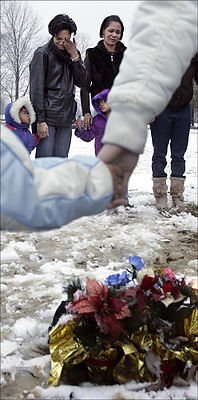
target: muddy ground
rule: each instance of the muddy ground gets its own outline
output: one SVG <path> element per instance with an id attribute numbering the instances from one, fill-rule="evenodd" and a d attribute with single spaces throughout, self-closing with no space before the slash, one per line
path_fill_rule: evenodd
<path id="1" fill-rule="evenodd" d="M 180 215 L 171 214 L 159 215 L 152 203 L 150 207 L 142 205 L 142 210 L 133 207 L 127 211 L 118 214 L 110 212 L 105 212 L 97 216 L 84 218 L 58 230 L 39 233 L 2 233 L 2 252 L 3 256 L 1 274 L 2 291 L 1 296 L 2 305 L 1 309 L 2 331 L 1 338 L 2 342 L 7 340 L 18 343 L 15 350 L 3 358 L 3 381 L 1 395 L 2 400 L 13 400 L 21 398 L 38 398 L 34 388 L 38 386 L 47 387 L 50 364 L 47 342 L 47 329 L 51 321 L 54 311 L 61 300 L 63 283 L 71 276 L 79 276 L 94 275 L 108 274 L 113 271 L 124 269 L 129 255 L 134 254 L 141 256 L 146 263 L 155 267 L 168 266 L 177 274 L 183 274 L 189 277 L 196 275 L 197 243 L 197 228 L 195 215 L 198 209 L 192 204 L 187 205 L 187 212 Z M 36 330 L 31 331 L 31 320 L 30 323 L 30 332 L 20 337 L 20 329 L 16 330 L 16 322 L 21 319 L 21 324 L 26 318 L 31 318 L 37 321 L 38 325 Z M 13 249 L 16 254 L 12 254 Z M 11 255 L 9 260 L 9 250 Z"/>

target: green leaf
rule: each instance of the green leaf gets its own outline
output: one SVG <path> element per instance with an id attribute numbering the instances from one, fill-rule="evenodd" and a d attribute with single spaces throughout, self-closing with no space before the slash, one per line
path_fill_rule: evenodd
<path id="1" fill-rule="evenodd" d="M 66 292 L 68 297 L 68 301 L 73 301 L 73 296 L 75 292 L 79 289 L 80 290 L 82 290 L 82 286 L 81 282 L 79 278 L 70 278 L 72 279 L 68 279 L 68 281 L 67 285 L 63 286 L 64 292 Z"/>

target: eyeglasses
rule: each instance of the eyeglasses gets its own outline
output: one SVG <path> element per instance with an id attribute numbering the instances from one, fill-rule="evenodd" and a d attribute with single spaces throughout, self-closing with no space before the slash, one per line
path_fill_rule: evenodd
<path id="1" fill-rule="evenodd" d="M 55 39 L 59 42 L 63 41 L 64 42 L 71 39 L 69 38 L 71 37 L 60 38 L 62 37 L 56 37 L 55 35 Z"/>

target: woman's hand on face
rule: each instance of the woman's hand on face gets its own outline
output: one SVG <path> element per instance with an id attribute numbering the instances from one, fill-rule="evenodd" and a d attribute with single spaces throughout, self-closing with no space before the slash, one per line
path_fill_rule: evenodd
<path id="1" fill-rule="evenodd" d="M 42 122 L 44 123 L 37 124 L 37 133 L 41 140 L 42 139 L 46 137 L 49 136 L 48 128 L 48 124 L 47 126 L 46 122 Z"/>
<path id="2" fill-rule="evenodd" d="M 92 124 L 93 118 L 91 114 L 90 113 L 86 113 L 84 116 L 83 125 L 86 130 L 88 129 L 89 131 Z"/>
<path id="3" fill-rule="evenodd" d="M 64 44 L 66 51 L 70 54 L 72 59 L 74 59 L 78 58 L 78 52 L 77 52 L 75 39 L 73 37 L 73 41 L 72 41 L 68 38 L 66 38 Z"/>

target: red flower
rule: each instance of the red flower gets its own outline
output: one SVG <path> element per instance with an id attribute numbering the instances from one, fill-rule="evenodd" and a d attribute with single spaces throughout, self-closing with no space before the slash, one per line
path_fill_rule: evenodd
<path id="1" fill-rule="evenodd" d="M 122 299 L 114 297 L 108 297 L 108 286 L 97 282 L 97 281 L 87 278 L 86 283 L 86 293 L 87 297 L 82 298 L 77 301 L 73 301 L 72 304 L 76 311 L 80 314 L 84 316 L 91 317 L 95 317 L 96 320 L 102 332 L 106 334 L 110 334 L 113 340 L 117 339 L 120 335 L 123 329 L 120 319 L 131 316 L 131 312 L 128 308 L 126 301 Z"/>
<path id="2" fill-rule="evenodd" d="M 173 286 L 171 293 L 175 300 L 178 296 L 179 294 L 179 288 L 175 286 Z"/>
<path id="3" fill-rule="evenodd" d="M 158 280 L 158 277 L 153 278 L 147 275 L 146 274 L 142 280 L 140 287 L 144 290 L 147 291 L 147 290 L 151 290 L 152 293 L 154 293 L 158 294 L 159 292 L 159 290 L 154 287 L 154 286 Z"/>
<path id="4" fill-rule="evenodd" d="M 146 297 L 142 289 L 139 288 L 137 291 L 136 295 L 137 301 L 136 309 L 139 310 L 141 310 L 145 308 L 146 306 Z"/>
<path id="5" fill-rule="evenodd" d="M 179 288 L 177 286 L 173 286 L 173 285 L 171 281 L 167 281 L 163 284 L 162 288 L 164 292 L 165 293 L 169 292 L 174 298 L 175 300 L 178 296 L 179 292 Z"/>
<path id="6" fill-rule="evenodd" d="M 173 286 L 171 281 L 167 281 L 163 284 L 162 288 L 164 293 L 170 292 L 169 293 L 172 291 Z"/>

